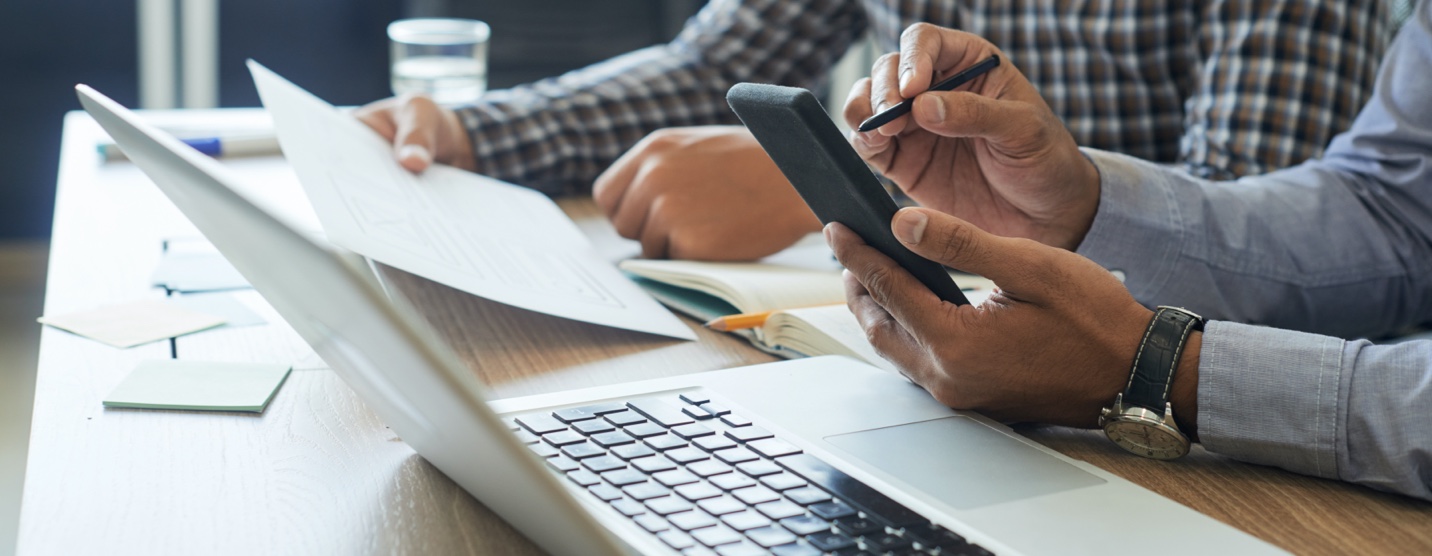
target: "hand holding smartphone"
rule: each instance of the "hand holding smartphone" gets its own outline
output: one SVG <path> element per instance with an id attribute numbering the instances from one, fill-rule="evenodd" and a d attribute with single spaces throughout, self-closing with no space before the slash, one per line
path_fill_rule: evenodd
<path id="1" fill-rule="evenodd" d="M 907 270 L 942 300 L 960 305 L 969 303 L 943 266 L 913 253 L 896 239 L 889 225 L 898 208 L 879 181 L 845 139 L 813 94 L 804 89 L 761 84 L 741 83 L 731 88 L 727 96 L 729 104 L 823 224 L 839 222 L 855 231 L 869 244 Z"/>

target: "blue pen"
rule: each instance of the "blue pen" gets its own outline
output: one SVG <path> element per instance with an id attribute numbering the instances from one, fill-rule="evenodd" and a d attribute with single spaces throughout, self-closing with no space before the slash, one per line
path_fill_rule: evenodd
<path id="1" fill-rule="evenodd" d="M 254 135 L 250 136 L 210 137 L 180 139 L 180 140 L 203 154 L 213 157 L 274 155 L 281 153 L 277 138 L 272 135 Z M 122 160 L 126 157 L 116 145 L 107 142 L 98 145 L 98 150 L 107 161 Z"/>

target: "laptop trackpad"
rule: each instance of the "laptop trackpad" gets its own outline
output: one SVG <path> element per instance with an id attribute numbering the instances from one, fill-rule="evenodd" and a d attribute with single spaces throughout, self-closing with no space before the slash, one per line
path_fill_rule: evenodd
<path id="1" fill-rule="evenodd" d="M 955 508 L 968 509 L 1105 483 L 1102 479 L 1012 438 L 999 431 L 966 417 L 958 416 L 826 437 L 825 441 L 862 461 Z"/>

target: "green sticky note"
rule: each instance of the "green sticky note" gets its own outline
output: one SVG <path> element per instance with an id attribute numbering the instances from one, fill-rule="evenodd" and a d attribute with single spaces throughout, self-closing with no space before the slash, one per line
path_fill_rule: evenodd
<path id="1" fill-rule="evenodd" d="M 103 401 L 103 405 L 109 407 L 163 409 L 262 412 L 289 374 L 292 366 L 272 364 L 221 363 L 179 360 L 142 361 Z"/>

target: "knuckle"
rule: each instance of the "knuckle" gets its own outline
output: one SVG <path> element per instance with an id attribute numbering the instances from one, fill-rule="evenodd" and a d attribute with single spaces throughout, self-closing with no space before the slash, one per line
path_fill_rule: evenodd
<path id="1" fill-rule="evenodd" d="M 890 290 L 892 277 L 889 269 L 885 267 L 881 266 L 873 269 L 867 273 L 862 281 L 874 300 L 881 305 L 885 307 L 890 297 Z"/>
<path id="2" fill-rule="evenodd" d="M 959 260 L 969 256 L 976 247 L 976 237 L 974 231 L 966 226 L 956 226 L 945 234 L 940 244 L 940 253 L 942 260 L 947 261 Z"/>

